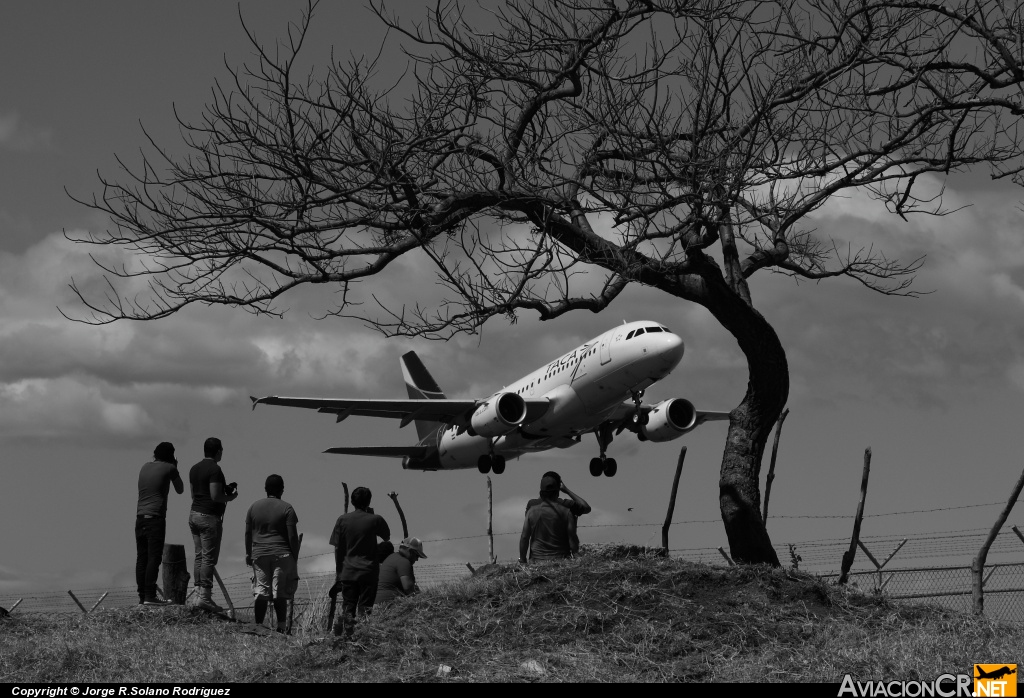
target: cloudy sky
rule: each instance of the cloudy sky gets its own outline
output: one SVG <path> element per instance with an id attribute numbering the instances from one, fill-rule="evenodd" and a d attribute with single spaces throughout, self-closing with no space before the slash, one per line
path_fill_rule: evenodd
<path id="1" fill-rule="evenodd" d="M 401 529 L 386 492 L 397 490 L 414 534 L 426 539 L 431 562 L 481 561 L 486 555 L 486 539 L 440 540 L 480 535 L 486 531 L 486 483 L 477 472 L 405 473 L 394 460 L 338 458 L 320 453 L 329 446 L 410 443 L 415 435 L 391 422 L 353 418 L 338 426 L 328 416 L 280 408 L 249 409 L 248 395 L 281 394 L 344 397 L 405 397 L 397 357 L 416 348 L 450 397 L 482 396 L 623 320 L 654 319 L 682 335 L 688 352 L 674 375 L 648 391 L 649 398 L 686 397 L 704 409 L 729 410 L 742 398 L 746 367 L 734 342 L 704 310 L 636 288 L 601 315 L 579 314 L 542 324 L 526 313 L 515 327 L 496 322 L 480 335 L 442 343 L 386 339 L 350 320 L 313 320 L 308 311 L 326 300 L 311 293 L 286 299 L 284 320 L 258 318 L 237 310 L 192 309 L 164 321 L 96 327 L 68 322 L 57 311 L 77 308 L 67 283 L 100 280 L 86 249 L 61 234 L 101 229 L 106 222 L 70 199 L 98 191 L 96 172 L 116 176 L 116 155 L 137 163 L 143 125 L 161 142 L 175 144 L 174 107 L 186 118 L 199 115 L 215 80 L 251 55 L 233 3 L 189 2 L 18 3 L 5 9 L 0 31 L 0 297 L 0 471 L 2 475 L 0 602 L 34 590 L 133 585 L 136 474 L 158 441 L 172 441 L 185 468 L 200 459 L 203 439 L 214 434 L 224 439 L 227 479 L 238 481 L 241 498 L 228 507 L 221 572 L 241 571 L 243 516 L 270 472 L 281 473 L 305 534 L 304 554 L 326 552 L 331 525 L 341 509 L 341 482 L 373 489 L 376 509 Z M 944 509 L 933 513 L 874 517 L 865 522 L 865 536 L 941 533 L 990 526 L 1024 464 L 1019 438 L 1024 405 L 1024 249 L 1020 191 L 978 175 L 947 182 L 946 204 L 956 215 L 900 221 L 854 193 L 832 203 L 815 220 L 819 232 L 856 244 L 867 241 L 907 260 L 928 253 L 917 288 L 933 292 L 918 299 L 885 298 L 849 281 L 797 285 L 781 277 L 758 277 L 752 288 L 756 304 L 777 329 L 789 353 L 792 387 L 768 527 L 778 545 L 849 535 L 850 520 L 798 518 L 852 514 L 858 498 L 864 447 L 874 449 L 868 514 Z M 641 445 L 627 435 L 609 449 L 621 464 L 617 478 L 590 478 L 586 467 L 597 443 L 514 463 L 494 483 L 496 532 L 516 531 L 542 472 L 553 468 L 594 506 L 583 541 L 658 542 L 664 512 L 679 445 L 689 446 L 675 519 L 697 522 L 673 528 L 673 547 L 710 548 L 728 544 L 717 515 L 717 478 L 726 425 L 710 424 L 676 443 Z M 383 34 L 366 10 L 343 10 L 323 7 L 313 30 L 310 57 L 374 51 Z M 245 22 L 269 43 L 298 15 L 298 4 L 244 1 Z M 187 495 L 170 498 L 167 541 L 190 544 Z M 409 262 L 392 296 L 412 296 L 432 281 L 426 271 Z M 498 557 L 513 558 L 517 535 L 498 537 Z M 418 3 L 396 5 L 410 19 L 420 12 Z M 305 563 L 329 567 L 329 555 Z M 1024 508 L 1009 523 L 1024 522 Z"/>

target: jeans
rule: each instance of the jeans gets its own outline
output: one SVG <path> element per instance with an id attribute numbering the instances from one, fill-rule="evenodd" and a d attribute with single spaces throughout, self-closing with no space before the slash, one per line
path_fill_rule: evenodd
<path id="1" fill-rule="evenodd" d="M 337 635 L 342 628 L 346 635 L 351 635 L 355 627 L 357 615 L 362 617 L 371 613 L 374 604 L 378 582 L 379 572 L 375 569 L 372 573 L 361 576 L 356 580 L 341 580 L 342 612 L 338 619 L 340 626 L 334 631 Z"/>
<path id="2" fill-rule="evenodd" d="M 165 538 L 166 523 L 164 518 L 155 516 L 148 518 L 137 516 L 135 527 L 135 535 L 137 551 L 136 570 L 136 578 L 140 600 L 156 598 L 156 589 Z"/>
<path id="3" fill-rule="evenodd" d="M 194 585 L 203 588 L 212 589 L 214 567 L 218 561 L 223 529 L 223 525 L 220 517 L 191 510 L 189 518 L 189 526 L 192 536 L 195 549 L 194 580 Z"/>

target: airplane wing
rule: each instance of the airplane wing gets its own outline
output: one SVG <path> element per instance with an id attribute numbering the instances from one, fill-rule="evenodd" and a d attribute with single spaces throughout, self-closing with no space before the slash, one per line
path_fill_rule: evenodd
<path id="1" fill-rule="evenodd" d="M 709 421 L 728 421 L 730 418 L 730 412 L 699 411 L 699 409 L 696 413 L 696 425 L 699 425 Z"/>
<path id="2" fill-rule="evenodd" d="M 347 455 L 373 456 L 399 458 L 407 456 L 413 458 L 423 458 L 427 456 L 429 450 L 425 447 L 419 446 L 410 446 L 406 447 L 336 447 L 325 450 L 324 453 Z"/>
<path id="3" fill-rule="evenodd" d="M 449 424 L 466 424 L 476 408 L 485 401 L 479 400 L 438 399 L 402 399 L 394 400 L 372 399 L 333 399 L 269 396 L 261 398 L 251 397 L 254 409 L 259 404 L 286 406 L 313 409 L 323 413 L 335 414 L 339 422 L 350 416 L 362 416 L 400 419 L 402 428 L 415 420 L 438 422 Z M 548 399 L 523 399 L 528 412 L 523 423 L 528 423 L 541 417 L 549 407 Z"/>

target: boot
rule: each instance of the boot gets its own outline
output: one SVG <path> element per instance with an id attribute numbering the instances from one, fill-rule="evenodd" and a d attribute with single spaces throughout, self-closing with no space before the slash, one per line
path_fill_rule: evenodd
<path id="1" fill-rule="evenodd" d="M 224 613 L 226 609 L 224 609 L 212 601 L 212 587 L 200 587 L 199 590 L 200 598 L 197 606 L 201 609 L 213 613 Z"/>

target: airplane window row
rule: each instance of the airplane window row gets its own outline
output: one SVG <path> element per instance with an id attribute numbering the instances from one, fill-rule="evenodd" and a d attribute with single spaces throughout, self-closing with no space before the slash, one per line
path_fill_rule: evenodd
<path id="1" fill-rule="evenodd" d="M 639 336 L 645 333 L 666 332 L 670 332 L 669 328 L 662 326 L 655 326 L 653 327 L 641 328 L 631 331 L 627 335 L 626 340 Z"/>

